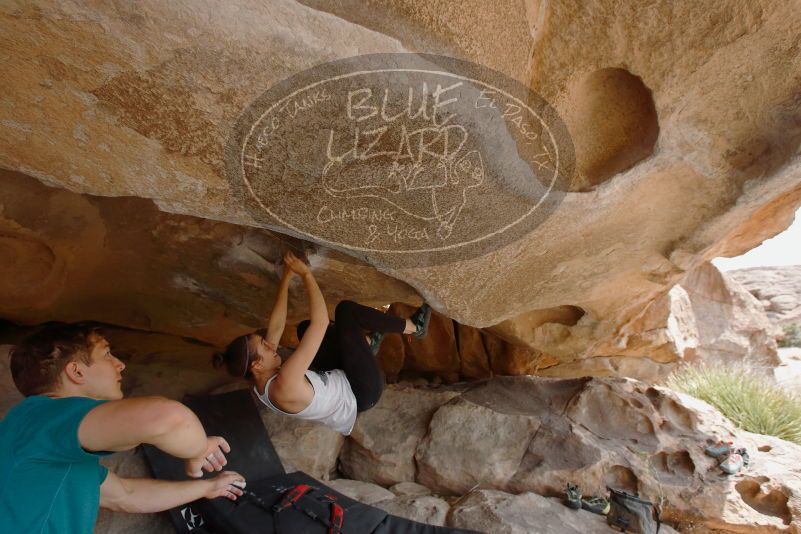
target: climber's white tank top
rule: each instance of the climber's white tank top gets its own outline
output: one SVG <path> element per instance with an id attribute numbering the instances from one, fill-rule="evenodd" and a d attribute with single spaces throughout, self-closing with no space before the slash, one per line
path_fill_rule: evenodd
<path id="1" fill-rule="evenodd" d="M 344 371 L 340 369 L 336 369 L 322 373 L 307 370 L 305 374 L 314 389 L 314 396 L 311 403 L 300 412 L 294 414 L 285 412 L 272 404 L 267 394 L 270 384 L 277 374 L 268 380 L 263 393 L 259 392 L 254 386 L 254 391 L 260 400 L 269 408 L 279 414 L 302 419 L 320 422 L 332 429 L 345 435 L 349 435 L 355 423 L 357 413 L 356 400 Z"/>

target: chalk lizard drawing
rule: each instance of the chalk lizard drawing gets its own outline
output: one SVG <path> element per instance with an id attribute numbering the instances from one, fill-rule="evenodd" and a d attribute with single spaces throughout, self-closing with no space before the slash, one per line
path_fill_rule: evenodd
<path id="1" fill-rule="evenodd" d="M 439 129 L 435 138 L 426 144 L 426 148 L 440 141 L 445 144 L 441 155 L 424 149 L 415 158 L 408 149 L 408 139 L 416 134 L 423 136 L 420 130 L 410 133 L 403 131 L 401 139 L 407 138 L 407 146 L 405 151 L 403 141 L 396 152 L 381 152 L 370 156 L 366 150 L 359 156 L 355 148 L 339 157 L 330 158 L 322 173 L 321 182 L 327 193 L 335 198 L 376 198 L 385 201 L 409 216 L 428 222 L 437 221 L 437 235 L 443 240 L 449 237 L 467 201 L 467 191 L 484 183 L 485 175 L 483 160 L 478 150 L 472 150 L 459 157 L 460 152 L 467 140 L 467 134 L 461 126 L 456 128 L 461 128 L 463 136 L 454 150 L 448 150 L 447 128 Z"/>

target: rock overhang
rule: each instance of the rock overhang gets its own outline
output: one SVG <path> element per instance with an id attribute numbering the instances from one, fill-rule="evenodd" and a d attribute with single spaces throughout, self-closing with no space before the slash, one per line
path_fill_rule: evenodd
<path id="1" fill-rule="evenodd" d="M 267 242 L 271 231 L 279 243 L 288 228 L 255 220 L 232 192 L 224 167 L 224 145 L 240 113 L 270 86 L 317 64 L 367 53 L 427 52 L 448 55 L 495 69 L 541 95 L 564 120 L 576 148 L 578 183 L 544 222 L 512 243 L 483 255 L 441 265 L 394 267 L 368 254 L 356 254 L 385 274 L 372 274 L 374 300 L 416 300 L 412 288 L 446 314 L 466 324 L 485 327 L 535 311 L 571 305 L 585 312 L 584 323 L 601 332 L 616 332 L 689 271 L 717 254 L 747 248 L 780 230 L 800 201 L 798 163 L 799 115 L 797 78 L 786 74 L 800 71 L 797 48 L 797 14 L 784 5 L 740 5 L 737 18 L 724 16 L 725 5 L 701 16 L 697 6 L 664 3 L 648 7 L 537 3 L 524 7 L 512 2 L 473 5 L 471 9 L 452 10 L 439 3 L 408 3 L 390 8 L 362 7 L 346 1 L 329 4 L 277 2 L 261 7 L 199 3 L 191 8 L 154 3 L 118 8 L 58 5 L 46 1 L 3 9 L 4 34 L 9 36 L 8 59 L 15 75 L 4 79 L 7 115 L 0 131 L 0 165 L 76 193 L 149 199 L 163 212 L 231 223 L 250 237 L 230 246 L 233 254 L 254 256 L 240 246 L 250 238 Z M 184 322 L 171 317 L 154 323 L 162 330 L 199 335 L 220 327 L 215 318 L 196 317 Z M 351 276 L 351 261 L 343 258 L 332 270 L 331 287 L 340 283 L 343 295 L 363 296 L 364 275 Z M 28 304 L 16 301 L 27 312 L 7 316 L 30 321 L 69 316 L 81 306 L 50 316 L 42 296 L 31 296 Z M 219 306 L 217 317 L 232 315 L 231 323 L 248 323 L 263 310 L 245 299 L 237 306 Z M 68 252 L 46 261 L 28 245 L 27 253 L 42 269 L 73 262 Z M 256 265 L 239 277 L 256 288 L 271 282 Z M 181 291 L 202 291 L 171 265 Z M 136 304 L 140 318 L 126 323 L 146 327 L 153 320 Z M 384 291 L 390 278 L 403 281 L 396 291 Z M 19 219 L 5 224 L 19 232 Z M 76 240 L 101 239 L 76 233 Z M 265 225 L 268 233 L 247 229 Z M 327 258 L 325 247 L 311 245 Z M 23 269 L 32 276 L 40 268 Z"/>

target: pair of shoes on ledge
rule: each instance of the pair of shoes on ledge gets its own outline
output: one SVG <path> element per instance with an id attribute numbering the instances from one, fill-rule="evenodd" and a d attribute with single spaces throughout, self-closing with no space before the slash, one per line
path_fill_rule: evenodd
<path id="1" fill-rule="evenodd" d="M 719 466 L 725 473 L 731 475 L 736 474 L 745 466 L 749 465 L 749 456 L 745 448 L 735 448 L 734 443 L 730 441 L 726 442 L 722 441 L 718 442 L 705 448 L 705 452 L 712 457 L 720 459 Z"/>
<path id="2" fill-rule="evenodd" d="M 579 487 L 568 482 L 566 490 L 565 504 L 572 509 L 584 509 L 600 515 L 605 515 L 609 512 L 610 504 L 606 498 L 597 496 L 582 497 Z"/>

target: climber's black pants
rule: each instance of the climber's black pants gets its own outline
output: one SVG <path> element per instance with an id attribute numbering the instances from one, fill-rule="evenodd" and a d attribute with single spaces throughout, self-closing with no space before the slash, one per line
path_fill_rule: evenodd
<path id="1" fill-rule="evenodd" d="M 310 367 L 312 371 L 323 372 L 335 369 L 342 369 L 346 374 L 357 402 L 357 410 L 361 412 L 373 407 L 379 400 L 384 388 L 384 375 L 365 338 L 366 334 L 370 332 L 402 333 L 405 328 L 405 319 L 383 313 L 375 309 L 346 300 L 338 304 L 335 311 L 335 320 L 329 326 L 319 349 Z M 304 320 L 297 326 L 297 335 L 301 340 L 310 323 L 310 320 Z"/>

